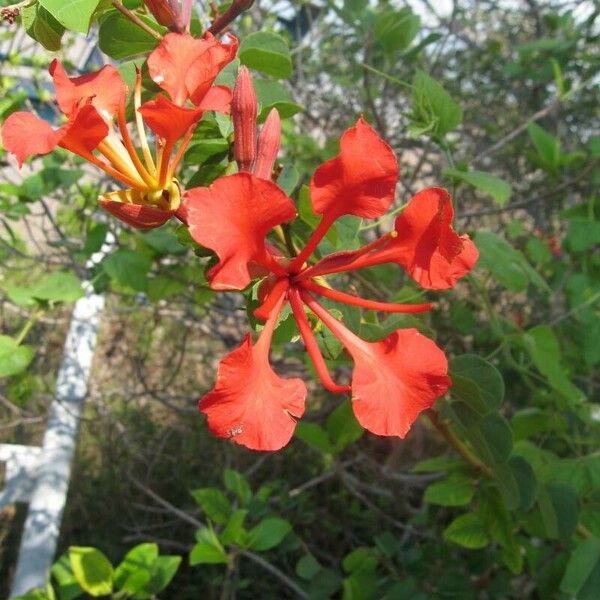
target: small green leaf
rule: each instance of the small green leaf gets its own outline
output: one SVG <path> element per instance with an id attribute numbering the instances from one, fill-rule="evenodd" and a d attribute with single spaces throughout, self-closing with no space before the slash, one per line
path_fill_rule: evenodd
<path id="1" fill-rule="evenodd" d="M 238 56 L 241 63 L 249 67 L 277 78 L 287 78 L 291 76 L 292 72 L 292 64 L 291 57 L 288 45 L 284 38 L 276 33 L 262 31 L 251 34 L 243 39 L 239 49 Z"/>
<path id="2" fill-rule="evenodd" d="M 423 71 L 418 70 L 413 80 L 412 105 L 412 113 L 411 118 L 413 122 L 411 129 L 415 135 L 426 133 L 434 137 L 441 138 L 454 129 L 462 122 L 463 113 L 461 108 L 452 98 L 440 84 Z"/>
<path id="3" fill-rule="evenodd" d="M 72 31 L 83 33 L 87 33 L 89 29 L 92 16 L 98 6 L 100 0 L 38 0 L 39 4 L 43 7 L 60 23 L 66 28 Z"/>
<path id="4" fill-rule="evenodd" d="M 327 418 L 326 425 L 328 436 L 332 443 L 334 452 L 340 452 L 350 444 L 356 441 L 362 437 L 364 430 L 355 418 L 352 408 L 350 400 L 346 400 L 339 405 Z"/>
<path id="5" fill-rule="evenodd" d="M 135 251 L 126 249 L 121 249 L 105 257 L 101 264 L 107 275 L 122 285 L 137 291 L 146 291 L 148 283 L 147 275 L 150 268 L 150 259 L 146 256 Z"/>
<path id="6" fill-rule="evenodd" d="M 245 505 L 249 503 L 252 497 L 252 493 L 250 485 L 245 477 L 240 472 L 230 469 L 225 469 L 223 475 L 224 484 L 227 489 L 235 494 L 242 505 Z"/>
<path id="7" fill-rule="evenodd" d="M 455 169 L 447 169 L 442 172 L 444 176 L 459 180 L 469 184 L 492 197 L 498 205 L 502 207 L 506 205 L 509 200 L 512 193 L 512 188 L 509 183 L 496 176 L 486 172 L 474 170 L 470 171 L 462 171 Z"/>
<path id="8" fill-rule="evenodd" d="M 231 504 L 222 491 L 216 488 L 204 488 L 200 489 L 194 490 L 191 493 L 208 518 L 220 524 L 225 524 L 228 520 L 232 512 Z"/>
<path id="9" fill-rule="evenodd" d="M 220 535 L 220 538 L 223 544 L 236 544 L 241 546 L 245 546 L 247 541 L 247 532 L 244 525 L 248 510 L 244 509 L 239 509 L 234 511 Z"/>
<path id="10" fill-rule="evenodd" d="M 167 587 L 175 575 L 181 563 L 182 559 L 180 556 L 172 556 L 159 556 L 153 566 L 153 573 L 151 578 L 147 585 L 144 588 L 144 593 L 153 597 Z"/>
<path id="11" fill-rule="evenodd" d="M 296 437 L 311 447 L 322 452 L 330 454 L 333 453 L 334 449 L 327 433 L 319 424 L 301 421 L 297 426 L 295 432 Z"/>
<path id="12" fill-rule="evenodd" d="M 560 590 L 571 597 L 582 598 L 579 594 L 594 571 L 600 568 L 600 539 L 596 538 L 589 538 L 579 542 L 570 557 L 562 580 L 560 584 Z"/>
<path id="13" fill-rule="evenodd" d="M 297 575 L 303 579 L 310 581 L 322 568 L 319 563 L 312 554 L 306 554 L 300 558 L 297 564 L 295 570 Z"/>
<path id="14" fill-rule="evenodd" d="M 537 124 L 532 122 L 528 126 L 528 131 L 531 139 L 536 149 L 540 159 L 545 169 L 554 172 L 557 170 L 560 160 L 560 142 L 553 136 L 543 128 Z"/>
<path id="15" fill-rule="evenodd" d="M 158 44 L 158 40 L 133 23 L 119 12 L 113 10 L 100 20 L 99 37 L 98 43 L 101 50 L 114 59 L 120 60 L 152 51 Z M 153 20 L 141 15 L 137 15 L 142 21 L 159 32 L 163 33 L 167 30 L 161 27 Z"/>
<path id="16" fill-rule="evenodd" d="M 152 572 L 153 566 L 157 559 L 159 554 L 159 550 L 157 545 L 152 543 L 145 543 L 134 547 L 128 552 L 122 561 L 116 568 L 114 574 L 114 584 L 121 590 L 134 594 L 143 589 L 150 580 Z"/>
<path id="17" fill-rule="evenodd" d="M 568 486 L 560 484 L 550 484 L 545 486 L 541 486 L 538 493 L 538 504 L 541 514 L 542 520 L 547 536 L 552 539 L 567 539 L 572 535 L 575 530 L 577 523 L 579 509 L 576 495 L 572 488 Z"/>
<path id="18" fill-rule="evenodd" d="M 444 536 L 447 540 L 469 549 L 477 549 L 484 548 L 490 541 L 483 521 L 480 516 L 474 513 L 468 513 L 458 517 L 450 523 L 444 531 Z"/>
<path id="19" fill-rule="evenodd" d="M 266 518 L 248 532 L 248 548 L 259 551 L 265 551 L 273 548 L 280 544 L 292 528 L 289 522 L 280 518 Z"/>
<path id="20" fill-rule="evenodd" d="M 452 376 L 457 374 L 474 382 L 478 389 L 480 394 L 486 405 L 491 410 L 495 410 L 499 409 L 504 398 L 505 387 L 503 378 L 499 371 L 491 364 L 482 358 L 476 355 L 465 354 L 453 358 L 450 363 L 450 368 Z"/>
<path id="21" fill-rule="evenodd" d="M 435 482 L 429 485 L 425 492 L 424 501 L 430 504 L 434 504 L 444 506 L 463 506 L 469 504 L 474 494 L 474 488 L 472 482 L 468 479 L 462 476 L 451 476 L 441 481 Z"/>
<path id="22" fill-rule="evenodd" d="M 113 589 L 113 567 L 104 554 L 95 548 L 91 547 L 76 547 L 74 546 L 69 548 L 68 554 L 73 573 L 81 587 L 92 596 L 96 597 L 111 594 Z"/>
<path id="23" fill-rule="evenodd" d="M 16 340 L 8 336 L 0 335 L 0 377 L 6 377 L 20 373 L 26 369 L 31 362 L 35 354 L 35 350 L 31 346 L 17 344 Z"/>
<path id="24" fill-rule="evenodd" d="M 40 300 L 44 300 L 54 302 L 72 302 L 82 297 L 84 294 L 79 278 L 72 273 L 66 272 L 55 272 L 45 277 L 30 289 L 31 296 Z"/>
<path id="25" fill-rule="evenodd" d="M 211 528 L 204 527 L 196 531 L 196 538 L 198 543 L 193 548 L 189 557 L 189 564 L 192 566 L 199 564 L 212 564 L 227 563 L 229 558 L 215 533 Z"/>
<path id="26" fill-rule="evenodd" d="M 415 15 L 409 8 L 403 8 L 399 10 L 390 10 L 381 12 L 377 19 L 373 36 L 374 41 L 386 52 L 393 53 L 405 50 L 411 43 L 419 31 L 421 21 L 419 16 Z"/>
<path id="27" fill-rule="evenodd" d="M 50 51 L 60 51 L 62 38 L 65 30 L 63 26 L 45 9 L 37 3 L 28 6 L 24 6 L 20 11 L 21 18 L 23 27 L 32 38 L 37 41 L 46 49 Z"/>

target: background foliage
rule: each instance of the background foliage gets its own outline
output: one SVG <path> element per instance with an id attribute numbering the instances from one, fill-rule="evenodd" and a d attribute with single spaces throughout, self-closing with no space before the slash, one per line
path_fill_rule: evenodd
<path id="1" fill-rule="evenodd" d="M 112 185 L 59 150 L 17 174 L 3 153 L 0 189 L 0 392 L 3 442 L 34 443 L 41 438 L 71 303 L 83 293 L 79 281 L 88 278 L 108 299 L 62 535 L 61 548 L 72 547 L 53 569 L 53 585 L 61 600 L 81 595 L 146 598 L 171 583 L 161 598 L 264 598 L 424 599 L 453 598 L 595 598 L 600 585 L 600 455 L 598 451 L 600 334 L 600 132 L 598 126 L 598 6 L 597 2 L 454 0 L 446 13 L 428 1 L 329 2 L 259 3 L 232 25 L 242 41 L 238 60 L 253 69 L 263 117 L 276 105 L 285 121 L 280 185 L 296 199 L 303 224 L 291 234 L 304 239 L 314 222 L 306 186 L 316 165 L 336 153 L 340 133 L 362 112 L 391 144 L 401 163 L 398 209 L 421 187 L 443 183 L 454 195 L 458 230 L 472 233 L 482 255 L 476 270 L 455 289 L 440 296 L 432 316 L 375 318 L 347 308 L 344 321 L 367 339 L 378 339 L 397 326 L 416 326 L 432 335 L 449 353 L 454 386 L 429 417 L 421 419 L 405 441 L 363 435 L 346 403 L 314 386 L 310 410 L 291 445 L 279 454 L 257 455 L 210 437 L 194 403 L 212 384 L 218 357 L 238 342 L 247 324 L 242 294 L 212 294 L 202 275 L 207 259 L 173 223 L 146 234 L 124 228 L 97 209 L 98 192 Z M 22 11 L 21 24 L 39 44 L 32 55 L 9 50 L 2 63 L 0 116 L 29 103 L 49 117 L 54 109 L 45 74 L 52 54 L 92 26 L 103 58 L 116 60 L 127 78 L 157 41 L 128 21 L 107 2 L 41 2 Z M 229 119 L 207 115 L 198 128 L 180 179 L 189 187 L 207 184 L 228 170 L 232 128 Z M 339 278 L 343 287 L 396 301 L 416 301 L 424 294 L 386 266 Z M 311 375 L 291 318 L 277 329 L 279 372 Z M 346 217 L 327 238 L 331 247 L 350 247 L 390 228 L 391 218 L 365 223 Z M 8 581 L 22 512 L 12 510 L 1 532 L 3 581 Z M 343 376 L 349 367 L 336 341 L 325 333 L 320 337 L 331 367 Z M 125 552 L 142 541 L 130 554 L 139 562 L 131 581 Z M 4 43 L 14 38 L 17 24 L 0 29 Z M 233 83 L 237 64 L 222 74 L 223 83 Z M 153 29 L 165 31 L 148 16 L 142 16 Z M 106 255 L 96 255 L 110 239 Z"/>

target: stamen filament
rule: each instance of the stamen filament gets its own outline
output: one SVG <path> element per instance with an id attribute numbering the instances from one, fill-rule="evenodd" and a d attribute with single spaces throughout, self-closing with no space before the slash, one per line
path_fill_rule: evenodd
<path id="1" fill-rule="evenodd" d="M 167 178 L 171 180 L 174 176 L 177 168 L 184 155 L 187 148 L 193 137 L 194 129 L 192 126 L 185 135 L 181 142 L 173 159 L 171 162 Z"/>
<path id="2" fill-rule="evenodd" d="M 311 235 L 305 246 L 301 251 L 292 261 L 289 266 L 289 272 L 293 273 L 297 273 L 316 248 L 328 231 L 335 219 L 326 214 Z"/>
<path id="3" fill-rule="evenodd" d="M 385 312 L 396 313 L 416 313 L 427 312 L 433 308 L 432 303 L 414 304 L 401 304 L 373 301 L 349 294 L 323 286 L 311 281 L 304 281 L 300 283 L 302 288 L 306 289 L 328 298 L 347 304 L 361 307 L 367 309 Z"/>
<path id="4" fill-rule="evenodd" d="M 286 278 L 277 281 L 263 302 L 254 312 L 254 316 L 259 319 L 265 321 L 268 319 L 274 307 L 281 297 L 285 294 L 289 287 L 289 280 Z"/>
<path id="5" fill-rule="evenodd" d="M 159 186 L 163 188 L 167 186 L 167 180 L 169 172 L 169 161 L 174 145 L 173 141 L 164 145 L 160 158 L 160 165 Z"/>
<path id="6" fill-rule="evenodd" d="M 107 158 L 118 171 L 130 179 L 130 180 L 135 182 L 134 188 L 142 190 L 146 190 L 147 186 L 136 171 L 132 169 L 132 165 L 127 164 L 110 145 L 106 140 L 101 141 L 96 148 L 105 158 Z"/>
<path id="7" fill-rule="evenodd" d="M 158 184 L 155 180 L 148 172 L 138 157 L 137 152 L 132 142 L 127 126 L 125 112 L 125 99 L 123 99 L 120 105 L 118 113 L 118 123 L 120 132 L 126 149 L 133 163 L 139 174 L 147 185 L 151 188 L 153 188 Z"/>
<path id="8" fill-rule="evenodd" d="M 302 338 L 307 351 L 315 367 L 315 369 L 322 384 L 325 388 L 334 393 L 345 393 L 351 390 L 350 386 L 344 386 L 336 384 L 333 380 L 328 370 L 324 359 L 322 355 L 316 339 L 313 333 L 305 313 L 301 302 L 299 293 L 296 289 L 292 287 L 289 292 L 289 301 Z"/>
<path id="9" fill-rule="evenodd" d="M 102 170 L 115 179 L 134 189 L 138 189 L 139 185 L 138 181 L 132 179 L 126 175 L 115 169 L 112 166 L 90 153 L 90 154 L 85 156 L 84 158 Z"/>
<path id="10" fill-rule="evenodd" d="M 134 110 L 137 130 L 144 159 L 148 172 L 154 177 L 156 177 L 157 170 L 149 146 L 144 126 L 142 114 L 138 111 L 141 106 L 141 73 L 136 67 L 136 80 L 134 90 Z"/>
<path id="11" fill-rule="evenodd" d="M 296 276 L 295 281 L 299 281 L 319 275 L 363 268 L 362 266 L 354 266 L 359 265 L 364 261 L 353 262 L 357 259 L 367 255 L 376 249 L 380 249 L 398 236 L 397 231 L 393 231 L 354 251 L 342 251 L 329 255 L 320 261 L 301 272 Z M 333 262 L 336 257 L 347 260 L 343 263 L 343 268 L 328 269 L 327 264 Z"/>
<path id="12" fill-rule="evenodd" d="M 269 317 L 259 335 L 259 338 L 255 346 L 258 351 L 261 352 L 268 362 L 270 346 L 276 324 L 282 309 L 285 298 L 282 294 L 273 308 Z"/>

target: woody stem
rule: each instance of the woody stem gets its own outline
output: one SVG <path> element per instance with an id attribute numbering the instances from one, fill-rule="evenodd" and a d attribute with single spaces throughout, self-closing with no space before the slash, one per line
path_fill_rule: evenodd
<path id="1" fill-rule="evenodd" d="M 134 13 L 130 10 L 125 7 L 122 3 L 117 0 L 112 0 L 111 5 L 116 9 L 124 15 L 125 17 L 147 33 L 159 41 L 163 40 L 161 34 L 148 25 Z"/>
<path id="2" fill-rule="evenodd" d="M 394 313 L 416 313 L 427 312 L 433 308 L 432 303 L 416 304 L 401 304 L 373 301 L 349 294 L 323 286 L 311 281 L 302 281 L 300 284 L 302 288 L 307 289 L 320 295 L 343 303 L 360 307 L 372 310 Z"/>

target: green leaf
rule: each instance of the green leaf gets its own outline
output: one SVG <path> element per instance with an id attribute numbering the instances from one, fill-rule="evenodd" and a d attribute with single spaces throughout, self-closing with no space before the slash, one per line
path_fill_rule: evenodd
<path id="1" fill-rule="evenodd" d="M 455 475 L 429 485 L 426 490 L 424 496 L 424 501 L 430 504 L 434 504 L 444 506 L 463 506 L 469 504 L 474 494 L 474 488 L 470 480 L 462 476 Z"/>
<path id="2" fill-rule="evenodd" d="M 225 524 L 228 520 L 232 512 L 231 504 L 222 491 L 216 488 L 204 488 L 193 490 L 191 493 L 195 500 L 200 506 L 208 518 L 220 524 Z"/>
<path id="3" fill-rule="evenodd" d="M 55 272 L 45 277 L 30 289 L 31 296 L 40 300 L 55 302 L 72 302 L 82 297 L 84 294 L 79 278 L 72 273 L 66 272 Z"/>
<path id="4" fill-rule="evenodd" d="M 447 540 L 469 549 L 479 549 L 485 547 L 490 541 L 483 521 L 480 516 L 474 513 L 468 513 L 458 517 L 450 523 L 444 531 L 444 536 Z"/>
<path id="5" fill-rule="evenodd" d="M 392 53 L 404 50 L 412 43 L 420 28 L 420 17 L 416 15 L 408 8 L 403 8 L 397 11 L 393 10 L 384 11 L 379 14 L 375 26 L 373 37 L 375 41 L 385 52 Z"/>
<path id="6" fill-rule="evenodd" d="M 281 119 L 288 118 L 303 110 L 303 107 L 294 102 L 290 92 L 281 82 L 269 79 L 256 79 L 254 82 L 258 101 L 260 106 L 259 122 L 264 121 L 271 109 L 276 108 Z"/>
<path id="7" fill-rule="evenodd" d="M 157 559 L 159 554 L 159 550 L 157 545 L 153 543 L 145 543 L 136 546 L 127 553 L 123 560 L 116 568 L 114 574 L 114 582 L 117 588 L 131 594 L 135 594 L 144 588 L 151 578 L 153 566 Z"/>
<path id="8" fill-rule="evenodd" d="M 283 519 L 282 518 L 267 518 L 258 523 L 255 527 L 250 530 L 248 536 L 248 548 L 259 551 L 265 551 L 273 548 L 280 544 L 292 528 L 289 522 Z"/>
<path id="9" fill-rule="evenodd" d="M 81 587 L 92 596 L 96 597 L 111 594 L 113 589 L 113 567 L 104 554 L 95 548 L 91 547 L 79 547 L 71 546 L 68 551 L 70 563 L 73 573 Z"/>
<path id="10" fill-rule="evenodd" d="M 537 124 L 532 122 L 528 126 L 528 132 L 542 163 L 546 170 L 553 172 L 556 171 L 560 161 L 560 142 L 553 136 L 543 128 Z"/>
<path id="11" fill-rule="evenodd" d="M 182 559 L 180 556 L 159 556 L 153 566 L 153 572 L 150 582 L 143 588 L 145 593 L 153 597 L 167 587 L 175 575 L 181 563 Z"/>
<path id="12" fill-rule="evenodd" d="M 540 487 L 538 494 L 538 503 L 544 527 L 547 537 L 554 539 L 568 539 L 574 532 L 577 524 L 578 516 L 578 503 L 575 493 L 571 487 L 560 484 L 550 484 Z"/>
<path id="13" fill-rule="evenodd" d="M 100 0 L 38 0 L 39 4 L 43 7 L 60 23 L 66 28 L 73 31 L 83 33 L 87 33 L 89 29 L 92 16 L 98 6 Z"/>
<path id="14" fill-rule="evenodd" d="M 319 563 L 312 554 L 306 554 L 300 558 L 296 565 L 296 574 L 303 579 L 311 581 L 322 568 Z"/>
<path id="15" fill-rule="evenodd" d="M 277 78 L 287 78 L 291 76 L 292 72 L 292 64 L 291 57 L 287 43 L 283 37 L 275 33 L 262 31 L 250 34 L 242 42 L 239 49 L 238 56 L 241 63 L 249 67 Z"/>
<path id="16" fill-rule="evenodd" d="M 99 31 L 99 48 L 113 59 L 120 60 L 152 51 L 158 44 L 158 40 L 137 26 L 119 12 L 111 11 L 105 17 L 101 19 Z M 154 20 L 138 15 L 141 20 L 162 34 L 167 30 L 159 26 Z"/>
<path id="17" fill-rule="evenodd" d="M 305 422 L 302 421 L 298 423 L 295 432 L 295 436 L 309 446 L 322 452 L 330 454 L 333 453 L 334 449 L 327 433 L 321 426 L 315 423 Z"/>
<path id="18" fill-rule="evenodd" d="M 20 13 L 23 27 L 32 38 L 37 41 L 46 49 L 50 51 L 57 51 L 61 49 L 61 42 L 65 29 L 49 12 L 37 3 L 21 8 Z"/>
<path id="19" fill-rule="evenodd" d="M 533 268 L 527 261 L 521 252 L 512 247 L 506 240 L 494 233 L 485 231 L 478 231 L 475 236 L 475 242 L 480 252 L 478 267 L 487 268 L 499 283 L 510 290 L 517 292 L 525 290 L 529 283 L 547 292 L 551 292 L 546 282 Z"/>
<path id="20" fill-rule="evenodd" d="M 512 450 L 512 432 L 508 423 L 505 418 L 498 413 L 491 413 L 482 420 L 479 426 L 492 456 L 493 462 L 500 463 L 506 461 L 509 457 Z"/>
<path id="21" fill-rule="evenodd" d="M 510 184 L 502 179 L 496 176 L 486 172 L 474 170 L 470 171 L 462 171 L 455 169 L 444 169 L 443 175 L 454 179 L 462 181 L 474 187 L 491 196 L 499 206 L 505 206 L 509 200 L 512 193 L 512 188 Z"/>
<path id="22" fill-rule="evenodd" d="M 228 555 L 221 544 L 214 531 L 208 527 L 203 527 L 196 532 L 196 538 L 198 542 L 193 548 L 189 557 L 189 563 L 192 567 L 198 564 L 212 564 L 227 563 L 229 559 Z"/>
<path id="23" fill-rule="evenodd" d="M 334 452 L 340 452 L 350 444 L 356 441 L 362 437 L 364 430 L 355 418 L 352 408 L 350 400 L 345 400 L 327 417 L 326 426 L 328 436 L 332 443 Z"/>
<path id="24" fill-rule="evenodd" d="M 586 400 L 582 391 L 571 382 L 562 364 L 560 346 L 557 338 L 550 326 L 543 324 L 528 330 L 522 337 L 524 345 L 538 370 L 546 377 L 551 387 L 562 394 L 567 401 L 569 407 Z"/>
<path id="25" fill-rule="evenodd" d="M 146 256 L 132 250 L 125 249 L 121 249 L 105 257 L 101 264 L 103 269 L 109 277 L 124 286 L 129 287 L 137 291 L 146 291 L 148 283 L 147 275 L 150 268 L 150 259 Z"/>
<path id="26" fill-rule="evenodd" d="M 427 133 L 431 136 L 441 138 L 454 129 L 462 122 L 463 114 L 461 107 L 457 104 L 440 84 L 423 71 L 418 70 L 413 78 L 412 107 L 412 113 L 411 117 L 413 124 L 411 128 L 414 134 Z"/>
<path id="27" fill-rule="evenodd" d="M 83 593 L 82 589 L 74 575 L 70 563 L 69 558 L 67 554 L 63 554 L 51 567 L 51 572 L 52 576 L 58 585 L 60 600 L 73 600 L 80 597 Z"/>
<path id="28" fill-rule="evenodd" d="M 8 336 L 0 335 L 0 377 L 6 377 L 20 373 L 26 369 L 31 362 L 35 354 L 35 350 L 31 346 L 17 344 L 16 340 Z"/>
<path id="29" fill-rule="evenodd" d="M 504 398 L 505 387 L 503 378 L 499 371 L 492 365 L 477 355 L 472 355 L 466 354 L 453 358 L 450 362 L 450 370 L 453 381 L 452 394 L 463 400 L 468 401 L 468 395 L 472 392 L 472 388 L 461 390 L 460 382 L 456 382 L 456 374 L 475 385 L 479 396 L 488 410 L 495 410 L 499 409 Z M 458 389 L 454 389 L 458 383 Z"/>
<path id="30" fill-rule="evenodd" d="M 250 485 L 245 477 L 240 472 L 230 469 L 225 469 L 223 475 L 224 484 L 227 489 L 236 495 L 239 501 L 243 506 L 249 503 L 252 497 L 252 493 Z"/>
<path id="31" fill-rule="evenodd" d="M 564 593 L 572 597 L 582 598 L 582 596 L 578 595 L 594 571 L 600 568 L 600 539 L 596 538 L 589 538 L 579 542 L 570 557 L 562 580 L 560 584 L 560 590 Z"/>
<path id="32" fill-rule="evenodd" d="M 244 523 L 249 510 L 239 509 L 234 511 L 220 535 L 220 538 L 223 544 L 236 544 L 241 546 L 245 546 L 247 541 L 247 532 L 244 526 Z"/>

